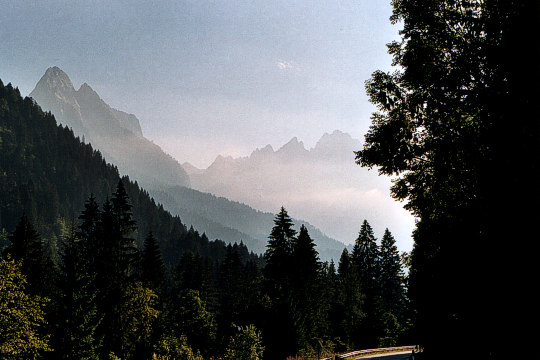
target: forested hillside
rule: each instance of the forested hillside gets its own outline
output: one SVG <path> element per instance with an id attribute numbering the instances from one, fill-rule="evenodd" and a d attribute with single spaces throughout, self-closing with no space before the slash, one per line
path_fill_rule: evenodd
<path id="1" fill-rule="evenodd" d="M 227 242 L 234 242 L 240 239 L 246 244 L 251 251 L 261 254 L 265 252 L 268 233 L 272 226 L 273 217 L 271 213 L 256 210 L 247 205 L 221 197 L 180 186 L 157 189 L 148 189 L 151 196 L 173 214 L 178 214 L 186 224 L 191 224 L 199 229 L 205 229 L 205 233 L 211 238 L 219 238 Z M 320 256 L 324 261 L 338 260 L 344 248 L 351 249 L 352 245 L 346 245 L 326 235 L 316 227 L 305 221 L 294 219 L 298 226 L 303 225 L 310 231 L 317 245 Z M 352 240 L 354 235 L 350 234 Z"/>
<path id="2" fill-rule="evenodd" d="M 264 259 L 249 252 L 244 244 L 226 245 L 220 241 L 211 241 L 168 213 L 127 177 L 120 179 L 117 169 L 105 163 L 100 154 L 74 137 L 70 130 L 57 125 L 53 116 L 44 112 L 29 98 L 22 98 L 16 88 L 0 83 L 0 123 L 2 246 L 0 265 L 0 358 L 27 359 L 221 359 L 233 360 L 281 359 L 297 355 L 309 359 L 350 349 L 401 344 L 408 341 L 410 316 L 405 288 L 406 280 L 393 235 L 387 230 L 379 244 L 368 221 L 364 221 L 352 252 L 344 250 L 338 264 L 322 262 L 307 228 L 302 225 L 298 231 L 284 207 L 275 217 Z"/>
<path id="3" fill-rule="evenodd" d="M 0 116 L 0 229 L 7 231 L 13 230 L 22 214 L 26 213 L 47 241 L 47 246 L 53 253 L 58 247 L 60 238 L 71 224 L 75 223 L 88 197 L 93 194 L 99 203 L 103 203 L 108 196 L 113 193 L 120 179 L 117 168 L 106 163 L 100 153 L 93 149 L 91 145 L 82 143 L 67 127 L 58 126 L 54 117 L 49 113 L 45 113 L 29 98 L 22 99 L 18 90 L 1 84 Z M 186 227 L 178 217 L 174 217 L 151 199 L 146 191 L 125 177 L 124 184 L 134 210 L 134 219 L 138 225 L 134 237 L 140 247 L 149 232 L 153 231 L 165 254 L 164 258 L 167 264 L 176 263 L 184 250 L 198 250 L 201 254 L 216 257 L 224 256 L 226 245 L 222 242 L 210 242 L 206 236 Z"/>

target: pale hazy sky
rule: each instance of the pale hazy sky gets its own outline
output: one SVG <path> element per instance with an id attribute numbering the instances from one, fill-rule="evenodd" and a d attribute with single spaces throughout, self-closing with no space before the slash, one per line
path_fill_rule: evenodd
<path id="1" fill-rule="evenodd" d="M 138 115 L 145 135 L 160 145 L 181 162 L 188 161 L 200 167 L 207 167 L 217 155 L 246 155 L 256 148 L 271 143 L 276 149 L 295 136 L 311 147 L 324 133 L 339 129 L 361 140 L 369 125 L 369 117 L 374 108 L 367 100 L 363 84 L 376 69 L 390 70 L 390 60 L 385 44 L 398 38 L 398 28 L 388 22 L 391 11 L 389 0 L 311 1 L 177 1 L 73 1 L 47 1 L 3 0 L 0 15 L 0 78 L 19 87 L 23 95 L 27 95 L 48 67 L 56 65 L 67 73 L 77 88 L 84 82 L 88 82 L 112 107 Z"/>

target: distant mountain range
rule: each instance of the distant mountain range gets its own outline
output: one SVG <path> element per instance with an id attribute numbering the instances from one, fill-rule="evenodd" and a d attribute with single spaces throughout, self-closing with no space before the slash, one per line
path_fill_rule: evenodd
<path id="1" fill-rule="evenodd" d="M 325 133 L 313 148 L 307 150 L 304 144 L 295 137 L 276 151 L 269 145 L 254 151 L 248 156 L 237 158 L 218 156 L 207 169 L 199 169 L 188 163 L 183 164 L 190 177 L 192 188 L 239 201 L 261 210 L 268 211 L 284 206 L 291 214 L 315 224 L 329 236 L 347 243 L 353 242 L 356 238 L 362 221 L 366 219 L 375 229 L 376 235 L 381 236 L 385 228 L 389 228 L 398 241 L 409 241 L 414 221 L 389 195 L 390 182 L 388 178 L 378 176 L 376 172 L 356 165 L 354 152 L 362 148 L 362 142 L 345 133 L 337 130 L 330 134 Z"/>
<path id="2" fill-rule="evenodd" d="M 211 239 L 217 238 L 227 242 L 244 242 L 250 250 L 260 253 L 264 252 L 268 236 L 273 224 L 273 213 L 278 211 L 281 205 L 270 209 L 266 212 L 258 211 L 246 205 L 189 188 L 190 177 L 181 165 L 152 142 L 144 137 L 138 119 L 133 115 L 114 109 L 104 102 L 94 90 L 85 83 L 76 91 L 67 74 L 57 67 L 52 67 L 47 70 L 30 95 L 44 110 L 49 111 L 55 116 L 58 122 L 73 129 L 75 134 L 101 152 L 106 160 L 117 166 L 121 174 L 126 174 L 145 188 L 156 201 L 163 204 L 164 208 L 181 217 L 183 223 L 193 225 L 198 231 L 203 232 Z M 318 229 L 305 221 L 294 219 L 296 225 L 305 224 L 316 242 L 322 259 L 338 259 L 345 245 L 340 242 L 325 235 Z M 191 174 L 196 177 L 197 169 L 186 164 Z M 219 178 L 219 168 L 215 167 L 215 179 Z M 298 217 L 294 212 L 290 211 L 290 215 Z"/>

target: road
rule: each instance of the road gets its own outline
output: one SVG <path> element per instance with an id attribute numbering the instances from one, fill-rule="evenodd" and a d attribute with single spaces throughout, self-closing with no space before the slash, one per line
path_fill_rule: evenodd
<path id="1" fill-rule="evenodd" d="M 410 357 L 412 353 L 411 351 L 405 351 L 407 352 L 402 352 L 386 354 L 371 355 L 369 356 L 359 358 L 358 360 L 367 359 L 388 360 L 408 360 Z"/>

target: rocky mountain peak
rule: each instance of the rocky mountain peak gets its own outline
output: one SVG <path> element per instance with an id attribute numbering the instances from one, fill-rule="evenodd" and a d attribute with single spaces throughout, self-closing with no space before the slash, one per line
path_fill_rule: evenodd
<path id="1" fill-rule="evenodd" d="M 34 98 L 47 93 L 53 94 L 56 98 L 69 103 L 75 102 L 73 98 L 75 91 L 73 84 L 67 74 L 57 67 L 55 66 L 47 69 L 45 73 L 38 82 L 34 90 L 30 93 L 30 97 Z"/>
<path id="2" fill-rule="evenodd" d="M 305 148 L 304 144 L 301 140 L 300 142 L 297 137 L 294 137 L 287 143 L 280 148 L 277 152 L 277 153 L 284 154 L 303 154 L 308 152 Z"/>
<path id="3" fill-rule="evenodd" d="M 110 107 L 87 83 L 83 83 L 78 90 L 75 90 L 71 81 L 65 72 L 55 66 L 48 69 L 30 95 L 44 110 L 52 112 L 59 123 L 72 129 L 76 136 L 83 137 L 104 155 L 107 160 L 115 164 L 122 174 L 127 174 L 141 183 L 153 185 L 171 185 L 190 186 L 189 177 L 179 163 L 167 154 L 159 147 L 144 137 L 138 120 L 135 115 L 123 112 Z"/>

